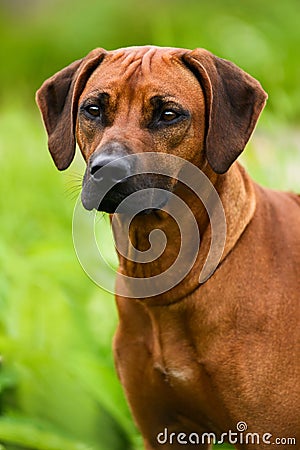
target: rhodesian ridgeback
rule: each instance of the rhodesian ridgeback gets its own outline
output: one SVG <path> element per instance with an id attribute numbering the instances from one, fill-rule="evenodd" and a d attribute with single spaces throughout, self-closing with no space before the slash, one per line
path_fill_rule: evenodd
<path id="1" fill-rule="evenodd" d="M 212 441 L 230 442 L 238 449 L 260 449 L 278 443 L 288 448 L 300 448 L 299 341 L 300 261 L 300 198 L 296 194 L 273 191 L 257 185 L 236 160 L 250 138 L 267 97 L 259 82 L 232 63 L 201 49 L 191 50 L 145 46 L 108 51 L 96 49 L 45 81 L 36 96 L 49 138 L 49 149 L 58 170 L 66 170 L 73 158 L 77 141 L 87 165 L 81 195 L 83 207 L 107 212 L 116 217 L 114 229 L 116 244 L 123 239 L 122 226 L 127 211 L 118 212 L 118 205 L 133 194 L 146 189 L 159 189 L 159 200 L 151 207 L 138 200 L 140 210 L 131 221 L 126 239 L 140 254 L 149 250 L 149 237 L 152 230 L 161 230 L 167 239 L 164 250 L 155 260 L 141 262 L 125 251 L 119 254 L 119 275 L 144 281 L 163 272 L 173 264 L 180 249 L 181 236 L 178 224 L 165 208 L 175 195 L 191 210 L 201 237 L 201 242 L 191 269 L 177 284 L 158 294 L 136 298 L 116 292 L 120 323 L 113 343 L 116 367 L 135 421 L 143 436 L 145 449 L 211 448 Z M 212 237 L 209 215 L 202 200 L 180 180 L 178 167 L 168 164 L 170 155 L 186 161 L 201 171 L 218 194 L 226 220 L 226 238 L 221 257 L 212 274 L 199 284 L 199 275 L 208 255 Z M 169 176 L 148 173 L 137 174 L 127 156 L 138 157 L 149 152 L 165 155 Z M 115 185 L 99 201 L 99 194 L 107 180 Z M 181 218 L 183 226 L 188 217 L 184 213 Z"/>

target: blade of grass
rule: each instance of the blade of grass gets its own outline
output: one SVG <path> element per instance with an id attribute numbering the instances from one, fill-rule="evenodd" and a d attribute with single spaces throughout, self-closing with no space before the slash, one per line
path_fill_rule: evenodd
<path id="1" fill-rule="evenodd" d="M 40 450 L 93 450 L 92 447 L 88 446 L 83 443 L 70 439 L 62 435 L 51 427 L 44 424 L 42 425 L 31 419 L 8 417 L 4 416 L 0 418 L 0 440 L 5 443 L 10 444 L 21 445 L 26 448 Z M 96 450 L 108 450 L 103 447 L 99 446 Z"/>

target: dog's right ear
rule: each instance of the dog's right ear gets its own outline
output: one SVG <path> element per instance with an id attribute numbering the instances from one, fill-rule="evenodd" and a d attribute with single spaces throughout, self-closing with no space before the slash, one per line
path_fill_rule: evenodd
<path id="1" fill-rule="evenodd" d="M 225 173 L 243 150 L 251 135 L 268 96 L 258 81 L 231 62 L 217 57 L 205 49 L 196 49 L 183 55 L 184 62 L 192 71 L 199 81 L 204 91 L 206 103 L 207 129 L 205 143 L 206 156 L 210 165 L 215 172 L 221 174 Z"/>
<path id="2" fill-rule="evenodd" d="M 48 136 L 48 147 L 56 166 L 60 170 L 66 169 L 71 163 L 74 157 L 76 144 L 75 133 L 76 118 L 79 98 L 89 77 L 102 61 L 106 53 L 104 49 L 99 48 L 92 51 L 84 58 L 74 62 L 45 81 L 36 94 L 36 101 L 41 112 Z"/>

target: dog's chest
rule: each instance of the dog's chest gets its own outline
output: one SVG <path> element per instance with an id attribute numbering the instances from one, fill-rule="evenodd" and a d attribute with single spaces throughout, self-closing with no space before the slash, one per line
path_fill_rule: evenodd
<path id="1" fill-rule="evenodd" d="M 175 401 L 184 404 L 194 400 L 195 393 L 200 399 L 205 396 L 207 385 L 205 368 L 190 338 L 187 330 L 180 327 L 178 323 L 168 327 L 161 323 L 148 324 L 144 323 L 143 327 L 127 330 L 126 336 L 122 333 L 122 329 L 118 332 L 115 341 L 115 354 L 118 373 L 127 393 L 131 393 L 131 396 L 136 397 L 142 388 L 146 395 L 158 402 L 164 397 L 164 404 Z"/>
<path id="2" fill-rule="evenodd" d="M 132 336 L 129 342 L 127 338 L 125 343 L 121 336 L 117 337 L 115 341 L 115 350 L 117 362 L 121 378 L 125 378 L 125 384 L 127 378 L 137 377 L 141 375 L 144 380 L 148 379 L 150 385 L 153 383 L 162 385 L 161 387 L 168 386 L 190 384 L 197 375 L 199 369 L 196 356 L 188 344 L 179 339 L 175 335 L 164 340 L 161 335 L 151 335 L 145 334 L 145 329 L 143 334 L 139 336 Z"/>
<path id="3" fill-rule="evenodd" d="M 169 421 L 176 423 L 192 422 L 192 428 L 198 427 L 198 422 L 208 426 L 212 424 L 206 420 L 210 415 L 210 406 L 215 400 L 210 378 L 207 373 L 205 365 L 199 358 L 192 344 L 182 332 L 173 331 L 160 333 L 154 332 L 153 328 L 144 327 L 142 334 L 131 336 L 131 340 L 125 339 L 119 334 L 115 342 L 115 352 L 118 372 L 128 400 L 135 417 L 144 417 L 145 411 L 145 405 L 147 405 L 147 414 L 151 415 L 160 423 L 165 424 Z"/>
<path id="4" fill-rule="evenodd" d="M 169 333 L 161 333 L 157 332 L 152 334 L 151 341 L 151 357 L 149 363 L 149 370 L 154 378 L 158 377 L 162 384 L 167 384 L 171 386 L 183 386 L 188 383 L 190 385 L 195 377 L 198 370 L 196 363 L 196 356 L 193 351 L 189 342 L 175 332 Z"/>
<path id="5" fill-rule="evenodd" d="M 177 363 L 171 362 L 166 364 L 161 361 L 154 360 L 152 365 L 154 373 L 156 371 L 163 376 L 166 382 L 172 385 L 175 381 L 177 383 L 183 382 L 181 383 L 186 383 L 190 382 L 193 378 L 194 372 L 190 367 L 184 367 L 180 364 L 175 364 Z"/>

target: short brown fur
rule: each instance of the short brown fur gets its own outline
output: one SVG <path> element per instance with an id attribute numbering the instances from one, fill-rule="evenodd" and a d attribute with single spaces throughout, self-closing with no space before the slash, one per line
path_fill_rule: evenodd
<path id="1" fill-rule="evenodd" d="M 224 208 L 227 224 L 226 244 L 221 261 L 213 275 L 199 286 L 198 279 L 210 245 L 209 221 L 201 202 L 188 191 L 178 187 L 175 191 L 191 208 L 198 224 L 202 239 L 200 250 L 193 269 L 181 283 L 160 296 L 141 299 L 117 297 L 120 322 L 114 341 L 114 351 L 117 370 L 136 423 L 144 438 L 145 449 L 182 449 L 179 443 L 160 445 L 156 436 L 167 427 L 170 433 L 213 432 L 219 435 L 230 430 L 236 431 L 236 422 L 245 421 L 251 433 L 271 433 L 274 437 L 296 437 L 299 446 L 285 444 L 285 448 L 299 448 L 300 431 L 299 354 L 300 236 L 300 200 L 297 195 L 264 189 L 253 182 L 236 160 L 250 138 L 267 96 L 258 82 L 233 64 L 216 57 L 204 49 L 189 50 L 151 47 L 135 47 L 109 52 L 99 48 L 47 80 L 38 92 L 37 99 L 49 136 L 49 149 L 58 168 L 65 169 L 74 157 L 75 135 L 88 166 L 91 156 L 110 142 L 121 142 L 137 154 L 150 151 L 173 154 L 184 158 L 196 165 L 207 175 L 218 192 Z M 169 239 L 166 250 L 157 261 L 146 264 L 134 263 L 121 256 L 119 271 L 129 276 L 146 277 L 163 272 L 177 256 L 179 234 L 173 220 L 164 211 L 135 217 L 130 230 L 132 242 L 140 250 L 147 250 L 149 232 L 155 228 L 161 228 Z M 177 98 L 191 113 L 190 123 L 167 132 L 150 133 L 147 127 L 149 110 L 145 106 L 152 95 L 162 91 Z M 106 127 L 92 128 L 78 113 L 78 106 L 94 92 L 105 91 L 111 95 Z M 235 448 L 242 450 L 269 448 L 267 444 L 238 443 Z M 122 229 L 122 215 L 117 218 Z M 208 443 L 197 447 L 209 449 Z M 196 448 L 191 443 L 184 448 Z"/>

